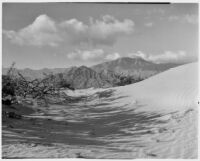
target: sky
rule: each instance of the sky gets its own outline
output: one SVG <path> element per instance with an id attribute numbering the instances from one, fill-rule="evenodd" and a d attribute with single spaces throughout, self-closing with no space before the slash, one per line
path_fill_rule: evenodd
<path id="1" fill-rule="evenodd" d="M 121 57 L 140 57 L 148 61 L 159 63 L 165 63 L 172 62 L 179 63 L 197 61 L 198 57 L 198 4 L 193 3 L 165 4 L 128 4 L 106 3 L 63 3 L 3 3 L 2 28 L 2 63 L 3 67 L 9 67 L 14 61 L 19 69 L 26 68 L 38 69 L 45 68 L 66 68 L 72 66 L 79 66 L 83 65 L 90 66 L 100 63 L 117 59 Z"/>

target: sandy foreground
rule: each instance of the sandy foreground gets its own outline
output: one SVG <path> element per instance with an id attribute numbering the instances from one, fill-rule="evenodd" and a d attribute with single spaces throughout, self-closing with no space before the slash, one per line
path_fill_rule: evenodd
<path id="1" fill-rule="evenodd" d="M 189 64 L 174 68 L 143 81 L 138 83 L 126 86 L 106 89 L 95 89 L 81 90 L 73 92 L 66 92 L 74 97 L 84 97 L 79 101 L 61 105 L 55 104 L 47 107 L 34 107 L 34 112 L 23 107 L 15 107 L 16 112 L 20 109 L 24 116 L 22 119 L 3 118 L 2 129 L 2 157 L 5 158 L 116 158 L 120 159 L 131 158 L 197 158 L 197 148 L 198 140 L 197 136 L 198 130 L 198 111 L 197 107 L 198 85 L 198 63 Z M 14 108 L 7 107 L 11 112 Z"/>

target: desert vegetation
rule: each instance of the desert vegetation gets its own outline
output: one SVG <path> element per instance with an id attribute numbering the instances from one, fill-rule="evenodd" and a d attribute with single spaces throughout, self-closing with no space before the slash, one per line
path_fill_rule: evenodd
<path id="1" fill-rule="evenodd" d="M 10 105 L 14 103 L 17 103 L 24 99 L 31 98 L 36 100 L 41 99 L 46 101 L 44 102 L 48 102 L 45 100 L 49 97 L 59 97 L 63 96 L 63 94 L 60 89 L 67 89 L 74 90 L 74 88 L 69 84 L 65 82 L 61 79 L 57 80 L 57 78 L 52 74 L 45 74 L 44 72 L 45 77 L 42 79 L 38 79 L 30 80 L 26 78 L 19 72 L 18 72 L 16 76 L 13 71 L 14 71 L 14 69 L 15 63 L 13 63 L 9 69 L 6 75 L 2 75 L 2 104 Z"/>
<path id="2" fill-rule="evenodd" d="M 135 77 L 131 75 L 117 74 L 115 74 L 115 77 L 117 80 L 115 84 L 117 86 L 122 86 L 132 84 L 143 80 L 143 79 L 139 77 Z"/>

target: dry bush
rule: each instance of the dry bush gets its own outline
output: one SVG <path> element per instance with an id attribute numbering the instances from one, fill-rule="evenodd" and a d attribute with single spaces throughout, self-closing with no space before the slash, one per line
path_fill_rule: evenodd
<path id="1" fill-rule="evenodd" d="M 48 75 L 44 73 L 45 77 L 46 78 L 40 79 L 28 80 L 19 72 L 17 72 L 17 77 L 14 73 L 14 67 L 15 63 L 13 63 L 9 69 L 7 73 L 7 74 L 2 76 L 2 103 L 5 104 L 7 103 L 10 104 L 16 101 L 17 98 L 21 98 L 26 99 L 27 97 L 35 99 L 42 99 L 46 100 L 46 97 L 59 97 L 62 95 L 61 94 L 60 90 L 63 86 L 63 81 L 61 85 L 60 83 L 53 74 L 48 74 Z M 65 86 L 63 87 L 73 90 L 70 85 L 66 84 L 64 84 Z"/>

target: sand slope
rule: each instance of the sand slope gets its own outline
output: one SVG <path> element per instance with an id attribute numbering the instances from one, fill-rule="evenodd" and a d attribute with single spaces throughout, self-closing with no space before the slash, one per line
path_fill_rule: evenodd
<path id="1" fill-rule="evenodd" d="M 129 96 L 122 101 L 124 102 L 135 103 L 139 103 L 145 105 L 149 105 L 144 107 L 146 112 L 146 110 L 151 111 L 169 112 L 174 111 L 183 111 L 184 109 L 197 107 L 198 84 L 198 63 L 192 63 L 173 68 L 143 81 L 132 85 L 117 88 L 117 94 L 121 95 L 125 95 Z M 141 108 L 140 110 L 145 110 Z"/>
<path id="2" fill-rule="evenodd" d="M 106 89 L 91 89 L 72 92 L 71 95 L 76 96 L 82 96 L 86 95 L 92 98 L 86 101 L 64 106 L 52 106 L 48 108 L 45 115 L 33 115 L 29 117 L 41 117 L 47 121 L 40 122 L 41 129 L 37 127 L 40 131 L 34 131 L 35 125 L 30 133 L 27 129 L 26 135 L 20 135 L 13 130 L 3 127 L 3 142 L 12 142 L 13 135 L 16 143 L 10 144 L 4 144 L 2 149 L 4 158 L 64 158 L 78 157 L 87 158 L 115 158 L 119 159 L 130 158 L 184 158 L 197 158 L 197 130 L 198 111 L 197 107 L 198 85 L 198 77 L 197 73 L 198 67 L 198 63 L 192 63 L 171 69 L 138 83 L 121 87 Z M 40 143 L 30 143 L 24 138 L 36 136 L 40 139 Z M 55 128 L 61 125 L 62 122 L 56 122 L 58 116 L 61 121 L 68 121 L 68 126 L 63 125 L 61 129 Z M 111 96 L 101 97 L 97 93 L 107 91 L 107 95 L 111 92 Z M 79 139 L 75 145 L 68 144 L 72 138 L 76 141 L 76 137 Z M 48 137 L 41 135 L 43 130 L 48 131 Z M 103 144 L 88 145 L 88 141 Z M 94 128 L 95 135 L 91 136 L 91 127 Z M 42 144 L 44 138 L 51 145 Z M 55 121 L 50 124 L 46 118 L 50 118 Z M 17 141 L 19 137 L 23 138 L 23 142 Z M 56 143 L 57 139 L 61 139 L 62 143 Z M 84 139 L 90 139 L 83 143 L 81 143 Z M 54 123 L 55 126 L 50 125 Z"/>

